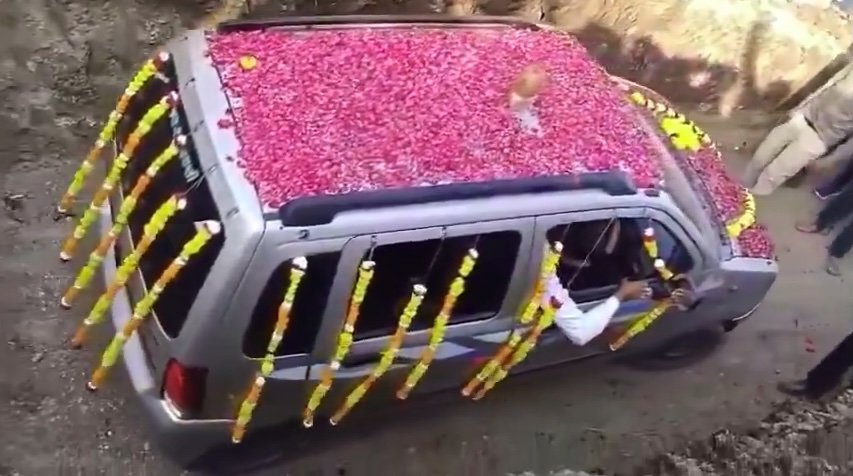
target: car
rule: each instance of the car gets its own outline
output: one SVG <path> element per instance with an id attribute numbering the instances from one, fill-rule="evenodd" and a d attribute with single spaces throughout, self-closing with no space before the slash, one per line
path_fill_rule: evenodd
<path id="1" fill-rule="evenodd" d="M 749 193 L 727 175 L 718 150 L 700 128 L 678 113 L 659 94 L 606 73 L 571 35 L 511 18 L 358 17 L 280 18 L 224 24 L 214 31 L 191 30 L 167 44 L 128 89 L 115 114 L 115 182 L 93 203 L 103 238 L 94 255 L 109 285 L 100 302 L 111 315 L 125 366 L 156 440 L 171 458 L 185 467 L 263 429 L 301 421 L 307 427 L 346 424 L 345 413 L 379 414 L 408 397 L 456 389 L 473 398 L 483 398 L 504 376 L 597 357 L 670 368 L 685 362 L 669 350 L 700 332 L 731 330 L 761 303 L 779 271 L 766 230 L 755 220 L 755 205 Z M 656 298 L 623 303 L 607 332 L 585 346 L 573 345 L 550 324 L 534 299 L 542 276 L 552 274 L 561 254 L 582 246 L 594 253 L 604 233 L 591 246 L 581 230 L 602 225 L 643 233 L 643 245 L 629 251 L 654 260 L 654 271 L 633 277 L 652 280 Z M 581 255 L 568 292 L 585 310 L 612 295 L 622 277 L 589 266 Z M 697 298 L 689 309 L 668 305 L 666 285 L 674 276 L 688 283 Z M 533 67 L 532 95 L 512 97 L 512 83 Z M 89 385 L 96 391 L 109 360 Z"/>

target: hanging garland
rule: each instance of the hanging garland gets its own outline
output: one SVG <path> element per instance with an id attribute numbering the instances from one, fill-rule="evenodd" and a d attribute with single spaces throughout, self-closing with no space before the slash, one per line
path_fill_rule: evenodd
<path id="1" fill-rule="evenodd" d="M 313 426 L 314 414 L 328 391 L 332 386 L 334 375 L 340 367 L 350 348 L 354 339 L 353 335 L 361 306 L 365 298 L 368 287 L 374 276 L 375 261 L 365 260 L 360 265 L 358 275 L 350 301 L 343 327 L 338 336 L 336 349 L 332 359 L 328 366 L 321 370 L 321 382 L 314 388 L 303 413 L 303 426 L 307 428 Z"/>
<path id="2" fill-rule="evenodd" d="M 367 377 L 345 397 L 345 401 L 332 416 L 329 421 L 333 426 L 338 424 L 363 397 L 376 381 L 383 376 L 388 369 L 392 365 L 410 325 L 423 301 L 427 288 L 420 284 L 415 284 L 413 288 L 407 304 L 399 317 L 396 331 L 389 341 L 380 361 L 374 368 L 371 374 Z"/>
<path id="3" fill-rule="evenodd" d="M 614 341 L 610 343 L 609 347 L 611 351 L 617 350 L 624 346 L 630 339 L 647 329 L 653 322 L 663 315 L 670 305 L 670 300 L 666 299 L 656 303 L 650 310 L 630 324 L 627 330 Z M 659 249 L 654 228 L 651 223 L 643 230 L 642 240 L 645 251 L 652 260 L 654 268 L 659 275 L 665 282 L 669 281 L 674 277 L 674 273 L 669 269 L 666 263 L 659 255 Z"/>
<path id="4" fill-rule="evenodd" d="M 192 257 L 198 254 L 214 235 L 220 234 L 221 228 L 220 223 L 215 221 L 207 221 L 196 224 L 197 230 L 195 236 L 185 243 L 178 255 L 161 274 L 146 294 L 137 303 L 129 320 L 127 320 L 122 328 L 118 330 L 110 343 L 103 352 L 100 363 L 93 373 L 90 380 L 87 384 L 87 390 L 96 391 L 122 352 L 123 346 L 144 321 L 151 311 L 161 294 L 180 272 Z"/>
<path id="5" fill-rule="evenodd" d="M 139 177 L 129 195 L 124 198 L 115 217 L 112 227 L 101 239 L 95 249 L 90 255 L 87 262 L 80 270 L 72 285 L 61 298 L 60 303 L 63 308 L 69 309 L 77 295 L 88 286 L 98 267 L 102 262 L 106 254 L 126 224 L 129 217 L 135 208 L 139 198 L 160 170 L 164 166 L 179 154 L 179 147 L 183 147 L 186 143 L 186 136 L 178 136 L 151 164 L 143 175 Z"/>
<path id="6" fill-rule="evenodd" d="M 722 161 L 721 154 L 711 138 L 694 123 L 666 104 L 646 97 L 639 92 L 633 91 L 628 96 L 631 101 L 649 110 L 659 118 L 659 125 L 675 147 L 682 150 L 696 151 L 704 145 L 713 149 L 718 159 Z M 756 209 L 754 197 L 748 190 L 744 189 L 742 202 L 743 208 L 741 215 L 728 221 L 725 226 L 726 232 L 731 239 L 737 238 L 742 232 L 753 225 L 756 220 Z"/>
<path id="7" fill-rule="evenodd" d="M 170 60 L 170 55 L 165 52 L 161 52 L 146 62 L 139 71 L 135 74 L 118 100 L 114 110 L 110 113 L 106 122 L 99 134 L 97 139 L 78 169 L 74 173 L 72 180 L 57 207 L 58 213 L 67 213 L 77 195 L 82 188 L 86 178 L 93 169 L 95 162 L 108 142 L 113 139 L 116 128 L 124 115 L 132 98 L 142 89 L 147 82 L 153 78 L 159 78 L 165 80 L 165 77 L 157 73 L 162 71 L 164 64 Z"/>
<path id="8" fill-rule="evenodd" d="M 170 219 L 179 211 L 184 209 L 187 203 L 186 199 L 178 195 L 173 195 L 159 207 L 144 226 L 142 236 L 131 253 L 124 258 L 118 268 L 112 282 L 108 284 L 106 289 L 93 306 L 89 313 L 75 332 L 71 340 L 71 347 L 80 348 L 84 341 L 89 328 L 100 323 L 118 291 L 123 288 L 129 278 L 132 271 L 137 268 L 140 259 L 154 241 Z"/>
<path id="9" fill-rule="evenodd" d="M 261 364 L 248 394 L 241 404 L 232 431 L 232 443 L 239 443 L 243 438 L 266 381 L 274 368 L 275 353 L 287 329 L 295 298 L 308 268 L 308 260 L 304 257 L 297 257 L 292 260 L 290 266 L 288 284 L 278 310 L 277 317 L 274 327 L 269 339 L 265 357 L 261 360 Z"/>
<path id="10" fill-rule="evenodd" d="M 465 289 L 466 280 L 476 265 L 478 257 L 476 249 L 470 248 L 462 260 L 457 271 L 457 275 L 452 282 L 442 304 L 441 309 L 434 322 L 431 330 L 427 347 L 422 353 L 418 361 L 412 369 L 396 395 L 398 399 L 406 399 L 411 391 L 417 384 L 429 368 L 438 347 L 443 340 L 447 325 L 458 298 L 462 295 Z"/>
<path id="11" fill-rule="evenodd" d="M 116 158 L 100 188 L 93 197 L 92 201 L 69 237 L 63 242 L 60 258 L 63 262 L 71 259 L 79 240 L 83 239 L 88 230 L 94 222 L 104 201 L 109 197 L 120 178 L 122 172 L 132 158 L 137 147 L 159 119 L 165 116 L 168 111 L 177 104 L 178 96 L 176 92 L 171 92 L 162 98 L 160 102 L 148 109 L 130 135 L 120 154 Z"/>
<path id="12" fill-rule="evenodd" d="M 491 376 L 497 372 L 511 356 L 515 349 L 522 344 L 527 326 L 533 322 L 537 312 L 541 307 L 541 301 L 547 282 L 555 275 L 563 247 L 562 243 L 557 242 L 550 246 L 546 246 L 538 280 L 534 287 L 534 291 L 530 299 L 527 303 L 516 325 L 511 332 L 507 340 L 495 354 L 465 386 L 461 392 L 463 396 L 469 397 L 480 385 L 485 383 Z M 548 307 L 542 313 L 548 312 Z"/>

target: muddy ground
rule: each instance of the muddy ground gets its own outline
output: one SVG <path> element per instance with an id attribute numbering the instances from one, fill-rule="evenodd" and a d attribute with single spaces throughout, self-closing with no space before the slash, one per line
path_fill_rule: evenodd
<path id="1" fill-rule="evenodd" d="M 817 203 L 806 190 L 787 189 L 759 202 L 759 215 L 768 223 L 779 246 L 783 273 L 768 299 L 755 316 L 734 332 L 720 353 L 688 370 L 650 375 L 599 364 L 556 369 L 515 379 L 479 404 L 459 404 L 455 396 L 440 396 L 412 407 L 398 421 L 355 428 L 317 444 L 312 452 L 286 461 L 282 450 L 287 441 L 272 439 L 257 452 L 266 466 L 251 475 L 387 474 L 390 467 L 398 475 L 493 475 L 528 472 L 544 475 L 563 468 L 632 473 L 636 470 L 683 465 L 676 474 L 687 474 L 702 462 L 661 456 L 695 440 L 694 456 L 707 453 L 708 441 L 718 441 L 717 464 L 748 449 L 759 456 L 769 447 L 769 459 L 794 454 L 784 434 L 806 435 L 803 452 L 828 452 L 827 463 L 839 466 L 838 474 L 853 474 L 844 466 L 852 448 L 838 435 L 851 434 L 853 423 L 844 416 L 833 430 L 824 430 L 822 420 L 848 414 L 844 408 L 790 407 L 775 415 L 784 419 L 815 418 L 789 431 L 783 424 L 763 446 L 743 437 L 735 444 L 726 435 L 707 440 L 717 429 L 744 430 L 762 437 L 760 422 L 781 399 L 772 388 L 777 379 L 801 374 L 848 329 L 853 296 L 846 281 L 853 273 L 853 264 L 846 263 L 847 278 L 830 278 L 820 271 L 823 238 L 801 236 L 791 231 L 794 220 L 811 212 Z M 82 389 L 95 358 L 93 351 L 71 352 L 64 344 L 79 315 L 60 311 L 56 303 L 74 268 L 59 265 L 57 245 L 71 224 L 53 220 L 52 208 L 67 183 L 72 167 L 82 157 L 105 107 L 144 50 L 165 40 L 186 18 L 188 13 L 143 1 L 119 7 L 116 2 L 92 0 L 85 10 L 68 1 L 52 2 L 66 13 L 53 17 L 31 0 L 2 0 L 0 6 L 0 194 L 4 199 L 0 207 L 0 475 L 180 475 L 148 444 L 138 409 L 120 371 L 97 397 Z M 773 118 L 743 113 L 728 119 L 696 117 L 723 146 L 733 170 L 738 170 Z M 807 352 L 803 341 L 808 337 L 816 342 L 817 352 Z M 9 12 L 30 12 L 22 18 Z M 104 334 L 91 339 L 102 344 Z"/>

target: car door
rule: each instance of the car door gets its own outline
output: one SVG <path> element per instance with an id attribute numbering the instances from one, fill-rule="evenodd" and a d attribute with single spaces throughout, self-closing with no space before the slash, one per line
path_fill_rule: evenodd
<path id="1" fill-rule="evenodd" d="M 534 250 L 543 245 L 549 230 L 573 223 L 600 220 L 630 219 L 639 221 L 642 226 L 652 224 L 657 232 L 661 257 L 667 259 L 677 258 L 681 264 L 679 271 L 688 275 L 693 281 L 707 285 L 708 279 L 705 272 L 707 257 L 696 241 L 691 238 L 693 230 L 685 230 L 681 223 L 668 214 L 659 210 L 637 207 L 549 215 L 537 218 Z M 651 310 L 655 303 L 648 298 L 623 302 L 603 334 L 583 347 L 571 344 L 558 328 L 553 327 L 543 333 L 536 351 L 521 369 L 552 365 L 610 352 L 610 343 L 640 316 Z M 603 302 L 617 290 L 617 283 L 599 288 L 574 290 L 570 293 L 573 299 L 582 310 L 587 310 Z M 651 340 L 651 345 L 670 333 L 657 331 L 653 334 L 648 334 L 642 339 L 636 338 L 637 342 L 649 344 L 648 335 L 660 336 Z M 670 308 L 659 322 L 666 322 L 682 312 Z M 666 256 L 676 249 L 681 257 Z M 638 347 L 632 340 L 631 347 Z M 657 324 L 653 329 L 661 326 Z"/>
<path id="2" fill-rule="evenodd" d="M 388 345 L 398 318 L 382 309 L 381 298 L 372 298 L 371 293 L 393 292 L 398 303 L 404 302 L 413 281 L 429 284 L 423 306 L 405 338 L 393 364 L 357 405 L 359 413 L 385 406 L 397 400 L 397 393 L 427 347 L 432 329 L 432 319 L 441 307 L 444 294 L 467 248 L 476 247 L 479 257 L 447 327 L 444 338 L 436 350 L 434 360 L 410 394 L 424 393 L 460 386 L 475 371 L 483 356 L 492 354 L 507 335 L 524 290 L 519 284 L 527 280 L 533 224 L 533 218 L 522 218 L 359 236 L 347 243 L 342 258 L 356 263 L 368 258 L 375 262 L 374 281 L 370 283 L 356 326 L 355 339 L 335 378 L 334 384 L 325 397 L 322 413 L 331 414 L 353 389 L 372 373 Z M 312 387 L 319 381 L 321 372 L 333 354 L 348 304 L 345 298 L 329 304 L 314 352 L 314 362 L 307 376 Z M 350 294 L 354 285 L 356 269 L 336 282 L 335 294 Z M 417 261 L 427 276 L 407 276 L 408 268 L 414 269 Z M 434 256 L 420 256 L 428 250 L 438 250 Z M 394 317 L 379 323 L 376 315 Z"/>

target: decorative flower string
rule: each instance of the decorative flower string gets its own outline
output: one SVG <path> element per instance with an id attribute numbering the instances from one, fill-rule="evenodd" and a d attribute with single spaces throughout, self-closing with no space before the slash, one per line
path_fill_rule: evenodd
<path id="1" fill-rule="evenodd" d="M 131 273 L 138 265 L 140 259 L 175 213 L 185 208 L 187 203 L 185 199 L 177 195 L 173 195 L 158 208 L 143 228 L 143 235 L 131 253 L 125 257 L 117 270 L 113 281 L 109 283 L 105 291 L 98 299 L 83 322 L 76 330 L 71 340 L 71 347 L 76 348 L 81 348 L 89 328 L 101 322 L 115 295 L 126 283 Z"/>
<path id="2" fill-rule="evenodd" d="M 141 141 L 157 121 L 165 115 L 178 101 L 178 93 L 172 92 L 164 97 L 159 103 L 153 106 L 143 115 L 135 129 L 130 135 L 122 151 L 116 158 L 104 181 L 92 200 L 92 201 L 72 233 L 63 244 L 60 256 L 61 260 L 66 261 L 71 259 L 77 244 L 84 236 L 95 219 L 102 204 L 110 195 L 114 187 L 119 180 L 122 172 L 126 167 L 137 147 Z"/>
<path id="3" fill-rule="evenodd" d="M 526 304 L 519 321 L 511 332 L 507 340 L 495 354 L 465 386 L 461 392 L 463 396 L 469 397 L 477 387 L 485 382 L 492 374 L 496 372 L 511 355 L 514 349 L 521 344 L 525 329 L 532 322 L 541 306 L 542 295 L 548 281 L 556 272 L 556 268 L 562 252 L 563 246 L 559 241 L 550 246 L 546 246 L 538 280 L 534 288 L 533 294 Z"/>
<path id="4" fill-rule="evenodd" d="M 242 441 L 251 418 L 259 399 L 266 380 L 273 371 L 275 354 L 287 328 L 295 299 L 300 286 L 308 268 L 308 260 L 304 257 L 297 257 L 291 261 L 288 284 L 278 310 L 276 322 L 268 343 L 266 355 L 262 360 L 261 364 L 248 394 L 241 404 L 232 431 L 232 442 L 236 444 Z"/>
<path id="5" fill-rule="evenodd" d="M 126 224 L 129 216 L 134 210 L 139 198 L 162 167 L 178 155 L 178 145 L 183 146 L 186 142 L 186 137 L 180 135 L 176 141 L 172 142 L 152 163 L 143 175 L 139 177 L 131 192 L 122 202 L 119 210 L 110 229 L 101 239 L 98 245 L 90 255 L 86 264 L 79 272 L 72 285 L 62 297 L 60 303 L 62 307 L 67 309 L 71 308 L 73 301 L 79 293 L 87 287 L 106 254 Z"/>
<path id="6" fill-rule="evenodd" d="M 528 331 L 524 339 L 514 350 L 509 360 L 498 367 L 496 371 L 491 374 L 480 389 L 473 398 L 474 401 L 479 400 L 485 396 L 492 388 L 506 378 L 512 368 L 522 362 L 529 354 L 535 346 L 543 331 L 553 324 L 556 312 L 560 308 L 549 301 L 544 307 L 534 327 Z"/>
<path id="7" fill-rule="evenodd" d="M 650 99 L 638 92 L 635 91 L 629 94 L 629 100 L 644 107 L 655 114 L 665 116 L 660 121 L 660 126 L 670 139 L 676 148 L 697 151 L 701 144 L 707 146 L 714 150 L 717 160 L 722 161 L 722 155 L 708 134 L 703 131 L 691 121 L 666 104 Z M 728 221 L 726 225 L 726 231 L 729 237 L 733 239 L 738 237 L 743 231 L 755 224 L 756 220 L 756 209 L 754 197 L 747 189 L 741 187 L 743 211 L 740 215 Z"/>
<path id="8" fill-rule="evenodd" d="M 321 370 L 321 381 L 315 388 L 310 396 L 303 413 L 303 425 L 307 428 L 313 426 L 314 414 L 333 383 L 334 374 L 339 370 L 342 361 L 346 356 L 354 339 L 353 335 L 361 306 L 365 298 L 368 287 L 374 276 L 375 270 L 375 261 L 365 260 L 360 265 L 358 275 L 350 301 L 343 327 L 338 336 L 335 352 L 328 366 Z"/>
<path id="9" fill-rule="evenodd" d="M 609 346 L 610 350 L 614 351 L 620 348 L 632 338 L 644 330 L 667 310 L 671 302 L 667 299 L 656 303 L 653 308 L 632 322 L 626 331 L 613 342 Z M 643 244 L 646 251 L 649 256 L 653 261 L 655 270 L 661 277 L 664 281 L 668 281 L 674 277 L 674 273 L 669 269 L 665 262 L 659 255 L 659 249 L 653 226 L 650 224 L 643 230 Z"/>
<path id="10" fill-rule="evenodd" d="M 449 290 L 444 299 L 439 313 L 436 317 L 431 330 L 427 348 L 423 350 L 418 361 L 413 367 L 396 395 L 398 399 L 406 399 L 411 391 L 418 383 L 428 369 L 434 357 L 436 351 L 443 339 L 450 317 L 458 299 L 464 293 L 466 280 L 475 267 L 478 257 L 477 249 L 471 248 L 464 257 L 461 262 L 456 276 L 450 285 Z"/>
<path id="11" fill-rule="evenodd" d="M 162 52 L 147 61 L 133 77 L 123 93 L 118 100 L 114 110 L 110 113 L 106 122 L 99 134 L 98 138 L 73 176 L 71 183 L 58 204 L 57 209 L 58 213 L 67 213 L 77 195 L 80 191 L 87 176 L 93 170 L 94 164 L 108 142 L 113 139 L 115 131 L 131 100 L 151 78 L 166 78 L 156 73 L 161 71 L 163 66 L 170 58 L 169 53 Z"/>
<path id="12" fill-rule="evenodd" d="M 419 283 L 413 286 L 409 300 L 399 318 L 397 328 L 386 348 L 379 363 L 375 366 L 371 374 L 361 381 L 359 385 L 346 396 L 344 402 L 329 420 L 331 425 L 337 425 L 363 397 L 376 381 L 383 376 L 393 363 L 399 349 L 412 321 L 423 301 L 427 288 Z"/>
<path id="13" fill-rule="evenodd" d="M 121 353 L 125 343 L 142 324 L 161 294 L 180 272 L 192 257 L 199 253 L 212 237 L 221 232 L 221 226 L 219 222 L 213 221 L 207 221 L 196 224 L 197 231 L 193 238 L 186 242 L 179 254 L 161 274 L 150 289 L 136 305 L 132 315 L 117 332 L 103 353 L 99 365 L 94 371 L 90 380 L 87 384 L 87 389 L 96 392 Z"/>

